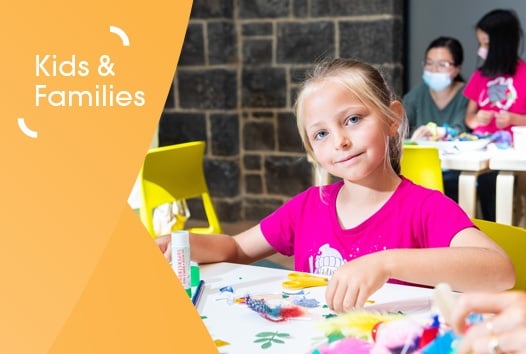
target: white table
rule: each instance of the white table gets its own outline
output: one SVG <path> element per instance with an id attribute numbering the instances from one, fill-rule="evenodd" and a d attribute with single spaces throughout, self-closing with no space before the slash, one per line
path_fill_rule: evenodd
<path id="1" fill-rule="evenodd" d="M 477 205 L 477 192 L 476 188 L 478 175 L 488 170 L 491 153 L 485 150 L 478 151 L 466 151 L 453 154 L 441 154 L 442 169 L 460 170 L 458 196 L 459 198 L 458 203 L 467 214 L 472 218 L 476 217 Z"/>
<path id="2" fill-rule="evenodd" d="M 306 297 L 317 299 L 321 304 L 316 308 L 306 310 L 308 315 L 298 319 L 292 319 L 282 322 L 272 322 L 263 318 L 243 304 L 227 302 L 227 292 L 220 292 L 221 287 L 229 286 L 233 288 L 235 297 L 242 297 L 248 294 L 252 296 L 262 295 L 274 301 L 290 301 L 291 298 L 281 300 L 283 289 L 281 285 L 291 271 L 228 263 L 201 265 L 201 278 L 205 280 L 205 288 L 197 308 L 212 338 L 217 343 L 223 341 L 230 344 L 218 347 L 219 353 L 240 354 L 264 352 L 268 354 L 281 353 L 291 354 L 298 353 L 309 353 L 318 345 L 326 341 L 324 334 L 315 324 L 326 319 L 324 315 L 333 313 L 324 305 L 324 287 L 306 289 Z M 381 311 L 402 311 L 416 318 L 423 316 L 427 319 L 430 313 L 432 304 L 432 289 L 391 284 L 386 284 L 370 298 L 376 302 L 368 307 Z M 264 342 L 254 342 L 255 340 L 265 338 L 269 339 L 274 336 L 282 342 L 273 342 L 266 350 L 261 347 Z"/>
<path id="3" fill-rule="evenodd" d="M 512 149 L 506 150 L 498 150 L 493 153 L 489 163 L 489 168 L 493 170 L 499 170 L 499 173 L 497 177 L 496 194 L 496 221 L 500 223 L 512 225 L 513 221 L 514 189 L 516 173 L 520 171 L 526 171 L 526 151 L 519 151 Z"/>
<path id="4" fill-rule="evenodd" d="M 488 170 L 489 168 L 490 153 L 485 150 L 481 151 L 470 151 L 460 152 L 456 154 L 445 154 L 441 155 L 442 167 L 446 169 L 457 170 L 461 171 L 459 178 L 459 204 L 468 215 L 473 218 L 476 217 L 477 203 L 477 193 L 476 188 L 478 175 Z"/>

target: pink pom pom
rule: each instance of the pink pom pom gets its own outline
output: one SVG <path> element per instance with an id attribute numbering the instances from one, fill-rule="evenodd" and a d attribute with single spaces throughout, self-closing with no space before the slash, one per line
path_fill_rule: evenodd
<path id="1" fill-rule="evenodd" d="M 332 343 L 322 345 L 316 349 L 313 353 L 320 354 L 333 354 L 344 353 L 363 354 L 367 354 L 371 353 L 372 344 L 366 341 L 354 338 L 347 337 Z"/>
<path id="2" fill-rule="evenodd" d="M 408 318 L 405 318 L 381 324 L 377 330 L 376 337 L 376 343 L 380 346 L 390 349 L 399 348 L 406 346 L 411 347 L 418 344 L 418 340 L 422 333 L 423 329 L 418 323 Z"/>

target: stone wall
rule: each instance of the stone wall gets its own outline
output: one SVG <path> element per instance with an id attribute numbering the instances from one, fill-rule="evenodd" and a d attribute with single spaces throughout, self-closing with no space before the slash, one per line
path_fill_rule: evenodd
<path id="1" fill-rule="evenodd" d="M 398 95 L 402 94 L 404 39 L 403 20 L 404 0 L 194 0 L 191 16 L 176 74 L 159 125 L 159 146 L 204 139 L 207 143 L 205 170 L 210 191 L 221 221 L 259 220 L 291 197 L 312 184 L 312 172 L 297 132 L 293 111 L 295 91 L 305 72 L 316 61 L 323 57 L 351 57 L 378 65 Z M 193 213 L 198 219 L 200 214 L 199 206 L 190 204 Z"/>

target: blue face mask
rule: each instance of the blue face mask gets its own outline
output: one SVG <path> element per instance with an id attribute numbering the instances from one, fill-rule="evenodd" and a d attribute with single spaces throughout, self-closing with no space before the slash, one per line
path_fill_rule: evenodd
<path id="1" fill-rule="evenodd" d="M 452 81 L 449 73 L 436 72 L 432 72 L 424 70 L 422 78 L 424 82 L 428 85 L 429 88 L 435 91 L 441 91 L 450 86 Z"/>

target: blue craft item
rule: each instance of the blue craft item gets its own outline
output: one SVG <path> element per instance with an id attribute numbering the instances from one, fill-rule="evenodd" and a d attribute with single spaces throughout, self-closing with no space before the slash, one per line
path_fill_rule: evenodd
<path id="1" fill-rule="evenodd" d="M 226 286 L 219 289 L 220 292 L 226 300 L 228 304 L 233 304 L 234 302 L 234 289 L 230 286 Z"/>
<path id="2" fill-rule="evenodd" d="M 483 322 L 484 319 L 482 314 L 478 313 L 470 313 L 467 318 L 467 323 L 470 325 L 472 325 Z"/>
<path id="3" fill-rule="evenodd" d="M 444 123 L 443 128 L 444 126 L 445 131 L 445 135 L 443 139 L 448 138 L 455 138 L 458 134 L 458 132 L 453 128 L 448 125 L 448 123 Z"/>
<path id="4" fill-rule="evenodd" d="M 281 306 L 277 306 L 272 308 L 263 300 L 258 300 L 254 299 L 248 295 L 244 298 L 246 303 L 249 308 L 258 313 L 264 317 L 268 317 L 270 319 L 277 320 L 281 320 L 280 310 L 281 312 Z"/>
<path id="5" fill-rule="evenodd" d="M 232 287 L 230 286 L 226 286 L 219 289 L 219 290 L 221 293 L 226 292 L 228 292 L 233 293 L 234 291 Z"/>
<path id="6" fill-rule="evenodd" d="M 506 149 L 511 147 L 512 142 L 512 138 L 511 133 L 505 130 L 499 130 L 491 135 L 491 139 L 499 149 Z"/>
<path id="7" fill-rule="evenodd" d="M 193 294 L 192 298 L 192 302 L 195 307 L 197 307 L 200 299 L 204 290 L 204 280 L 201 279 L 199 282 L 194 294 Z"/>
<path id="8" fill-rule="evenodd" d="M 458 345 L 460 337 L 450 330 L 435 338 L 435 340 L 430 343 L 422 349 L 421 354 L 453 354 L 457 353 Z"/>
<path id="9" fill-rule="evenodd" d="M 309 299 L 305 297 L 300 297 L 302 298 L 296 298 L 291 302 L 294 304 L 302 307 L 311 308 L 315 308 L 319 306 L 319 301 L 313 298 Z"/>

